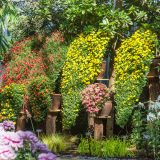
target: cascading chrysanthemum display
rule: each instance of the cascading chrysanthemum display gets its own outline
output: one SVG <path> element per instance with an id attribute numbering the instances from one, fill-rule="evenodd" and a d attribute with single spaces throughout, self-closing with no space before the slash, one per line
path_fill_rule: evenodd
<path id="1" fill-rule="evenodd" d="M 115 74 L 115 92 L 116 92 L 115 96 L 117 116 L 116 119 L 117 123 L 122 127 L 124 127 L 132 113 L 133 107 L 138 101 L 141 94 L 143 90 L 143 88 L 146 84 L 147 80 L 146 74 L 147 75 L 150 69 L 150 66 L 154 57 L 154 53 L 155 43 L 157 38 L 155 34 L 148 30 L 146 31 L 145 31 L 141 29 L 135 32 L 132 36 L 124 40 L 121 45 L 116 54 L 114 66 Z"/>

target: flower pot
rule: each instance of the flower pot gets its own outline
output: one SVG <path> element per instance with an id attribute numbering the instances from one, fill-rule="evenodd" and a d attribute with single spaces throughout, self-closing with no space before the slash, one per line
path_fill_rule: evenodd
<path id="1" fill-rule="evenodd" d="M 107 101 L 104 106 L 100 111 L 99 116 L 109 116 L 110 113 L 112 109 L 112 101 Z"/>
<path id="2" fill-rule="evenodd" d="M 107 65 L 106 61 L 103 61 L 101 67 L 101 71 L 97 78 L 98 79 L 103 79 L 105 77 L 106 67 L 106 63 Z"/>
<path id="3" fill-rule="evenodd" d="M 51 109 L 54 110 L 59 110 L 61 105 L 61 94 L 53 94 L 52 97 L 52 105 Z"/>

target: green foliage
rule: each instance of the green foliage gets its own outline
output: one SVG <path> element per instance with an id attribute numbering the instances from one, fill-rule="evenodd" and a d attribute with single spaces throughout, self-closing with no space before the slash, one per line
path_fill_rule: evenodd
<path id="1" fill-rule="evenodd" d="M 102 32 L 92 32 L 91 34 L 87 35 L 82 34 L 72 42 L 68 50 L 67 55 L 66 61 L 63 68 L 62 77 L 62 83 L 61 83 L 63 102 L 63 125 L 64 129 L 69 129 L 76 124 L 75 123 L 77 117 L 79 113 L 81 100 L 80 99 L 80 92 L 89 84 L 93 83 L 97 77 L 100 72 L 100 68 L 102 63 L 105 52 L 105 48 L 108 43 L 110 38 L 106 37 L 108 36 Z"/>
<path id="2" fill-rule="evenodd" d="M 51 105 L 51 81 L 45 76 L 39 76 L 35 78 L 29 83 L 28 87 L 29 101 L 29 105 L 33 118 L 36 122 L 41 122 L 45 119 L 48 109 Z"/>
<path id="3" fill-rule="evenodd" d="M 135 1 L 125 0 L 124 7 L 124 8 L 130 10 L 129 15 L 132 19 L 132 21 L 137 23 L 138 26 L 144 26 L 148 27 L 154 31 L 155 32 L 159 34 L 160 32 L 160 10 L 159 5 L 160 7 L 160 1 L 155 0 L 144 0 L 146 1 L 137 0 Z"/>
<path id="4" fill-rule="evenodd" d="M 133 24 L 128 14 L 125 10 L 114 9 L 111 3 L 109 3 L 103 2 L 99 3 L 93 0 L 71 0 L 66 2 L 69 7 L 64 12 L 66 18 L 63 24 L 62 23 L 62 28 L 65 32 L 67 35 L 71 35 L 72 36 L 82 32 L 91 32 L 95 29 L 102 29 L 102 30 L 114 35 L 115 33 L 122 34 L 124 31 L 126 34 L 129 29 L 129 27 Z"/>
<path id="5" fill-rule="evenodd" d="M 28 36 L 38 33 L 46 35 L 46 34 L 49 35 L 53 30 L 54 29 L 58 29 L 61 22 L 64 19 L 62 15 L 65 6 L 64 4 L 64 0 L 45 0 L 33 1 L 27 0 L 24 2 L 15 2 L 16 5 L 19 10 L 19 14 L 18 14 L 16 23 L 15 24 L 11 26 L 12 34 L 15 40 L 19 40 L 25 38 L 23 37 Z"/>
<path id="6" fill-rule="evenodd" d="M 14 21 L 16 13 L 16 10 L 12 2 L 8 0 L 2 0 L 0 3 L 0 59 L 3 59 L 4 57 L 4 55 L 7 50 L 11 44 L 11 37 L 9 37 L 8 32 L 8 27 L 10 24 L 10 23 Z"/>
<path id="7" fill-rule="evenodd" d="M 159 96 L 155 102 L 149 101 L 150 102 L 146 105 L 149 105 L 148 109 L 143 103 L 141 103 L 137 106 L 137 110 L 134 115 L 133 117 L 134 127 L 133 131 L 132 138 L 137 146 L 140 152 L 144 153 L 149 156 L 154 157 L 154 159 L 159 159 L 160 157 L 160 134 L 159 136 L 160 128 L 160 116 L 159 118 L 160 112 L 160 98 Z"/>
<path id="8" fill-rule="evenodd" d="M 23 100 L 25 92 L 25 86 L 21 84 L 17 84 L 13 83 L 9 85 L 4 87 L 1 92 L 0 95 L 0 109 L 1 115 L 0 113 L 1 119 L 1 121 L 6 120 L 11 120 L 15 122 L 18 116 L 20 111 L 21 111 L 23 104 Z"/>
<path id="9" fill-rule="evenodd" d="M 46 144 L 49 149 L 50 150 L 55 153 L 60 153 L 66 150 L 67 145 L 66 144 L 66 140 L 64 136 L 56 134 L 57 135 L 53 134 L 55 135 L 45 135 L 41 137 L 43 143 Z"/>
<path id="10" fill-rule="evenodd" d="M 156 44 L 156 35 L 154 34 L 150 31 L 137 30 L 130 38 L 124 40 L 121 45 L 117 51 L 115 59 L 114 67 L 115 71 L 115 100 L 117 105 L 116 107 L 117 115 L 117 119 L 116 119 L 118 126 L 119 124 L 122 128 L 128 121 L 129 117 L 130 117 L 135 104 L 137 103 L 142 92 L 143 88 L 146 84 L 147 79 L 146 76 L 148 73 L 150 69 L 150 65 L 154 56 L 154 51 Z"/>
<path id="11" fill-rule="evenodd" d="M 97 141 L 93 139 L 86 139 L 82 138 L 80 143 L 78 147 L 78 152 L 81 154 L 90 154 L 90 152 L 92 156 L 105 157 L 103 158 L 112 157 L 133 157 L 134 155 L 134 153 L 133 153 L 127 149 L 130 145 L 127 141 L 116 138 L 112 138 L 105 140 L 101 141 Z"/>
<path id="12" fill-rule="evenodd" d="M 67 47 L 64 43 L 64 39 L 62 33 L 57 31 L 58 32 L 53 32 L 51 36 L 47 38 L 45 43 L 42 49 L 43 62 L 45 63 L 46 67 L 45 72 L 46 74 L 50 79 L 55 86 L 56 80 L 59 78 L 62 71 L 63 66 L 66 59 Z M 57 83 L 56 85 L 58 85 Z"/>

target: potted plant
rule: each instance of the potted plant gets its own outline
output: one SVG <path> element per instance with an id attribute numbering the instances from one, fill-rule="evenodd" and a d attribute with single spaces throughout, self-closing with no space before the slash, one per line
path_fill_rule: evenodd
<path id="1" fill-rule="evenodd" d="M 86 112 L 98 114 L 101 116 L 108 116 L 110 113 L 112 108 L 112 104 L 110 100 L 110 92 L 109 88 L 105 87 L 107 86 L 101 83 L 95 83 L 90 85 L 82 91 L 81 95 L 82 99 L 82 103 L 86 109 L 88 111 Z"/>

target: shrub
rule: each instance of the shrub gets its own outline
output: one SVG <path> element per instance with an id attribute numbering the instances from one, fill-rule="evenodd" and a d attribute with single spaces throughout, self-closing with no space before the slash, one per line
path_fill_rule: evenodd
<path id="1" fill-rule="evenodd" d="M 23 100 L 25 93 L 25 86 L 21 84 L 17 84 L 13 83 L 11 84 L 6 86 L 1 90 L 0 97 L 0 113 L 1 121 L 6 120 L 11 120 L 15 122 L 20 111 L 21 111 L 23 104 Z"/>
<path id="2" fill-rule="evenodd" d="M 109 39 L 104 33 L 100 32 L 94 32 L 86 36 L 86 35 L 82 34 L 72 42 L 68 50 L 67 55 L 66 61 L 63 68 L 62 77 L 62 83 L 61 83 L 63 102 L 63 124 L 65 129 L 68 129 L 74 126 L 76 118 L 77 118 L 79 112 L 81 99 L 80 96 L 80 92 L 88 85 L 95 81 L 96 78 L 100 72 L 100 69 L 102 61 L 104 56 L 106 44 L 107 46 Z"/>
<path id="3" fill-rule="evenodd" d="M 138 150 L 144 154 L 151 157 L 155 159 L 160 159 L 160 137 L 159 133 L 160 129 L 160 96 L 158 96 L 157 100 L 153 102 L 154 101 L 149 101 L 148 106 L 146 109 L 146 104 L 140 103 L 138 104 L 136 112 L 134 113 L 133 120 L 134 127 L 133 129 L 132 138 L 137 146 Z"/>
<path id="4" fill-rule="evenodd" d="M 28 86 L 29 102 L 29 106 L 33 117 L 36 122 L 42 122 L 46 116 L 48 108 L 51 106 L 51 83 L 48 77 L 42 76 L 38 76 L 40 77 L 37 77 L 30 82 Z"/>
<path id="5" fill-rule="evenodd" d="M 149 71 L 151 62 L 154 57 L 154 52 L 156 36 L 155 34 L 148 30 L 146 31 L 141 30 L 137 30 L 130 38 L 124 40 L 121 45 L 116 54 L 114 66 L 115 74 L 115 92 L 116 92 L 115 96 L 117 116 L 116 118 L 117 124 L 121 126 L 122 128 L 127 123 L 128 119 L 131 115 L 134 106 L 136 102 L 137 103 L 142 92 L 143 88 L 146 84 L 147 78 L 146 76 Z"/>
<path id="6" fill-rule="evenodd" d="M 47 75 L 53 82 L 53 90 L 56 81 L 61 72 L 64 63 L 66 52 L 66 45 L 64 45 L 63 41 L 64 41 L 63 37 L 61 33 L 57 31 L 57 32 L 52 33 L 50 37 L 40 37 L 44 39 L 43 40 L 39 39 L 40 35 L 33 36 L 29 38 L 27 38 L 22 41 L 16 42 L 10 50 L 9 52 L 11 60 L 7 63 L 6 64 L 6 73 L 3 74 L 3 80 L 5 85 L 13 82 L 18 83 L 27 83 L 34 78 L 41 75 Z"/>
<path id="7" fill-rule="evenodd" d="M 57 85 L 59 84 L 55 84 L 60 75 L 62 71 L 63 66 L 66 59 L 67 47 L 64 43 L 64 39 L 62 34 L 60 33 L 62 32 L 56 31 L 58 32 L 53 32 L 51 36 L 47 38 L 42 50 L 41 49 L 44 64 L 45 66 L 45 72 L 48 77 L 52 82 L 53 84 Z"/>

